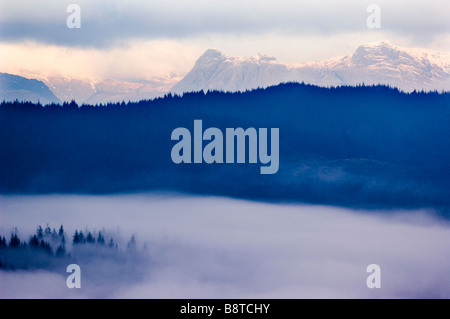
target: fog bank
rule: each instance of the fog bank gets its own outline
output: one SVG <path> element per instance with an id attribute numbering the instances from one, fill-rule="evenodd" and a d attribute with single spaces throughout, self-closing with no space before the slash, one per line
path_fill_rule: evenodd
<path id="1" fill-rule="evenodd" d="M 21 237 L 28 239 L 38 225 L 64 226 L 70 242 L 75 229 L 106 230 L 117 235 L 122 246 L 133 233 L 139 247 L 147 245 L 148 258 L 131 266 L 124 263 L 100 264 L 100 259 L 93 254 L 84 274 L 82 265 L 82 289 L 67 289 L 65 268 L 55 271 L 0 271 L 0 298 L 32 297 L 51 298 L 265 298 L 450 298 L 450 279 L 447 274 L 450 267 L 450 228 L 448 222 L 432 218 L 429 211 L 366 212 L 325 206 L 273 204 L 214 197 L 203 197 L 168 194 L 141 194 L 114 196 L 72 196 L 60 195 L 38 196 L 0 196 L 0 234 L 8 237 L 16 226 Z M 381 289 L 368 289 L 366 267 L 374 263 L 381 266 Z"/>

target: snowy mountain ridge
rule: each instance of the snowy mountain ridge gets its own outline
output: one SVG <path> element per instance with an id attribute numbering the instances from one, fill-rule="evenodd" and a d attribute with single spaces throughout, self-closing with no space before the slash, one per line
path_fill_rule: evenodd
<path id="1" fill-rule="evenodd" d="M 326 87 L 343 85 L 374 84 L 385 84 L 396 87 L 407 92 L 415 90 L 446 90 L 450 90 L 450 53 L 446 52 L 421 49 L 399 48 L 388 42 L 384 42 L 364 44 L 357 48 L 354 53 L 341 57 L 337 57 L 317 62 L 286 64 L 278 62 L 276 58 L 260 54 L 248 57 L 229 57 L 214 49 L 209 49 L 198 59 L 193 68 L 185 77 L 172 88 L 171 92 L 179 94 L 184 92 L 205 90 L 243 91 L 260 87 L 265 87 L 291 81 L 308 83 Z"/>

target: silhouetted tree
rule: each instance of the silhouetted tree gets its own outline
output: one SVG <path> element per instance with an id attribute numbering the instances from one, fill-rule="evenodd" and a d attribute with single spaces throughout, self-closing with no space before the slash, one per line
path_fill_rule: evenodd
<path id="1" fill-rule="evenodd" d="M 82 231 L 80 231 L 79 234 L 79 243 L 84 244 L 86 241 L 86 239 Z"/>
<path id="2" fill-rule="evenodd" d="M 39 225 L 36 232 L 38 239 L 42 239 L 43 237 L 44 232 L 42 227 Z"/>
<path id="3" fill-rule="evenodd" d="M 86 237 L 86 242 L 89 243 L 95 243 L 95 240 L 92 234 L 90 233 L 92 232 L 88 232 L 87 236 Z"/>
<path id="4" fill-rule="evenodd" d="M 48 223 L 47 223 L 46 227 L 44 231 L 45 235 L 51 235 L 52 232 L 50 227 Z"/>
<path id="5" fill-rule="evenodd" d="M 78 105 L 75 100 L 72 100 L 69 105 L 70 108 L 78 108 Z"/>
<path id="6" fill-rule="evenodd" d="M 29 242 L 29 246 L 32 248 L 39 248 L 39 244 L 40 245 L 38 237 L 35 235 L 34 235 L 30 238 Z"/>
<path id="7" fill-rule="evenodd" d="M 98 244 L 103 245 L 105 244 L 105 240 L 101 232 L 101 230 L 98 235 L 97 242 Z"/>
<path id="8" fill-rule="evenodd" d="M 73 244 L 79 244 L 80 242 L 80 238 L 79 234 L 77 230 L 76 229 L 73 237 Z"/>
<path id="9" fill-rule="evenodd" d="M 11 248 L 18 248 L 20 247 L 20 243 L 21 243 L 19 238 L 17 234 L 18 233 L 12 233 L 11 236 L 9 244 L 10 249 Z"/>
<path id="10" fill-rule="evenodd" d="M 62 224 L 59 229 L 58 234 L 60 237 L 64 236 L 64 229 Z"/>
<path id="11" fill-rule="evenodd" d="M 6 238 L 3 236 L 2 238 L 0 235 L 0 249 L 2 248 L 6 248 L 7 246 Z"/>

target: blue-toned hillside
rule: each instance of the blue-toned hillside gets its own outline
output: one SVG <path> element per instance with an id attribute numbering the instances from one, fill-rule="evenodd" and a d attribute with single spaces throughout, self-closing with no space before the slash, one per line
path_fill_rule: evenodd
<path id="1" fill-rule="evenodd" d="M 7 73 L 0 73 L 0 100 L 11 101 L 17 100 L 20 101 L 32 101 L 32 102 L 45 104 L 50 103 L 60 103 L 60 101 L 53 93 L 43 82 L 35 79 L 31 79 Z"/>
<path id="2" fill-rule="evenodd" d="M 100 193 L 142 191 L 159 189 L 223 195 L 270 200 L 289 200 L 370 208 L 413 207 L 433 207 L 446 214 L 450 205 L 450 93 L 405 93 L 386 87 L 355 87 L 325 88 L 293 83 L 242 93 L 192 93 L 136 103 L 78 107 L 74 104 L 39 106 L 29 103 L 3 103 L 0 107 L 0 187 L 2 193 Z M 171 159 L 171 149 L 176 142 L 171 140 L 171 132 L 178 127 L 185 127 L 192 131 L 195 118 L 203 120 L 203 128 L 216 127 L 225 132 L 225 128 L 280 128 L 280 170 L 274 175 L 260 175 L 258 164 L 174 164 Z"/>

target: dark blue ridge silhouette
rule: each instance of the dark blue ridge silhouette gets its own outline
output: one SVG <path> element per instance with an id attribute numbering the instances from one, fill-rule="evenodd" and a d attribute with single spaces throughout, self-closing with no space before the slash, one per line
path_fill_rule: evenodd
<path id="1" fill-rule="evenodd" d="M 282 200 L 372 208 L 394 208 L 431 207 L 448 216 L 450 204 L 450 93 L 418 92 L 407 94 L 385 86 L 369 86 L 327 88 L 295 83 L 287 83 L 272 87 L 239 93 L 211 92 L 186 93 L 182 97 L 169 95 L 149 101 L 78 107 L 75 102 L 41 107 L 31 103 L 5 102 L 0 105 L 0 192 L 5 193 L 108 193 L 155 190 L 171 190 L 193 193 L 222 195 L 264 200 Z M 185 127 L 192 131 L 195 118 L 203 120 L 203 128 L 216 127 L 225 132 L 225 128 L 280 128 L 280 165 L 278 173 L 271 175 L 259 175 L 260 164 L 174 164 L 171 160 L 171 150 L 176 141 L 171 141 L 171 132 L 178 127 Z"/>

